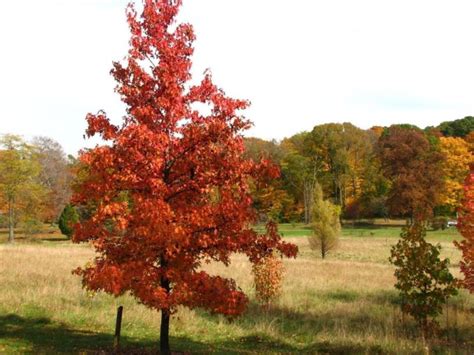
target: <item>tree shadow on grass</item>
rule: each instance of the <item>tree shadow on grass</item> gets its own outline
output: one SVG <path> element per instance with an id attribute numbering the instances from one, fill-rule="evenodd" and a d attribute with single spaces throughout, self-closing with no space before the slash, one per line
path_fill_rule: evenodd
<path id="1" fill-rule="evenodd" d="M 9 314 L 0 317 L 0 339 L 3 339 L 3 343 L 9 345 L 12 349 L 25 350 L 33 350 L 37 352 L 77 352 L 83 349 L 99 349 L 111 344 L 112 336 L 108 335 L 70 329 L 62 324 L 54 323 L 48 318 L 24 318 L 14 314 Z"/>
<path id="2" fill-rule="evenodd" d="M 113 348 L 113 334 L 73 329 L 63 324 L 54 322 L 45 317 L 35 318 L 26 318 L 13 314 L 0 316 L 0 350 L 8 352 L 56 354 L 57 353 L 80 354 L 158 354 L 158 341 L 139 341 L 121 336 L 121 351 L 115 352 Z M 248 352 L 251 348 L 253 353 L 259 350 L 267 351 L 270 349 L 284 351 L 296 351 L 293 348 L 264 337 L 250 336 L 212 344 L 200 343 L 184 337 L 171 337 L 170 342 L 173 350 L 178 354 L 201 353 L 237 353 Z"/>
<path id="3" fill-rule="evenodd" d="M 159 345 L 158 340 L 154 341 L 137 340 L 122 336 L 120 351 L 113 351 L 113 334 L 73 329 L 61 323 L 54 322 L 47 318 L 26 318 L 13 314 L 0 316 L 0 351 L 26 353 L 55 354 L 59 353 L 76 354 L 157 354 Z M 186 338 L 175 338 L 171 337 L 170 342 L 183 349 L 188 349 L 187 354 L 191 349 L 204 350 L 206 346 Z"/>
<path id="4" fill-rule="evenodd" d="M 248 314 L 235 321 L 239 326 L 250 331 L 243 337 L 201 342 L 195 337 L 172 336 L 170 340 L 171 346 L 175 354 L 206 354 L 211 353 L 226 354 L 295 353 L 338 354 L 364 353 L 369 354 L 383 354 L 385 349 L 378 345 L 334 339 L 330 341 L 316 340 L 314 336 L 321 332 L 334 330 L 344 321 L 349 328 L 357 329 L 371 321 L 374 327 L 383 326 L 368 315 L 360 314 L 347 315 L 334 313 L 316 315 L 283 308 L 273 308 L 266 310 L 255 304 L 251 304 Z M 0 316 L 0 351 L 10 352 L 88 354 L 116 354 L 113 350 L 113 334 L 73 329 L 62 323 L 54 322 L 47 318 L 26 318 L 13 314 Z M 158 354 L 158 329 L 157 338 L 148 340 L 122 336 L 120 354 Z M 258 323 L 273 323 L 276 330 L 271 335 L 256 331 L 252 331 Z M 220 318 L 199 311 L 200 316 L 215 323 Z M 301 337 L 297 344 L 289 340 L 292 336 Z M 439 351 L 449 349 L 449 344 L 440 345 Z"/>
<path id="5" fill-rule="evenodd" d="M 3 316 L 0 316 L 0 350 L 28 353 L 40 353 L 97 354 L 158 354 L 158 341 L 139 341 L 126 337 L 121 338 L 121 352 L 113 352 L 113 335 L 111 334 L 72 329 L 63 324 L 54 322 L 47 318 L 26 318 L 13 314 Z M 294 347 L 281 340 L 276 339 L 260 334 L 253 334 L 243 337 L 215 342 L 211 344 L 202 343 L 185 337 L 171 337 L 170 341 L 172 349 L 176 354 L 213 353 L 221 354 L 260 353 L 298 353 L 303 352 L 337 354 L 356 352 L 367 352 L 366 347 L 354 346 L 337 346 L 327 343 L 320 343 L 301 348 Z"/>

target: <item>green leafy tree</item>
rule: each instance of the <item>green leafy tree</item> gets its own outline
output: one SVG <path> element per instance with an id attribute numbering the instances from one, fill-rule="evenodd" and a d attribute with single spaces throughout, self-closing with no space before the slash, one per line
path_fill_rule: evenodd
<path id="1" fill-rule="evenodd" d="M 281 165 L 282 178 L 284 182 L 284 186 L 289 195 L 293 197 L 295 202 L 296 208 L 295 215 L 300 215 L 306 224 L 311 223 L 311 207 L 313 199 L 313 191 L 318 175 L 321 170 L 321 162 L 318 156 L 309 156 L 306 152 L 306 140 L 309 134 L 305 132 L 295 135 L 282 141 L 281 147 L 284 154 Z"/>
<path id="2" fill-rule="evenodd" d="M 389 261 L 396 267 L 395 274 L 397 280 L 395 287 L 399 290 L 402 303 L 402 311 L 412 316 L 421 328 L 424 337 L 427 331 L 437 324 L 435 319 L 442 311 L 442 307 L 449 297 L 457 294 L 457 281 L 449 271 L 449 259 L 440 259 L 441 246 L 439 244 L 435 246 L 425 241 L 426 229 L 421 223 L 416 223 L 410 226 L 405 227 L 397 244 L 392 247 Z"/>
<path id="3" fill-rule="evenodd" d="M 264 182 L 260 175 L 259 179 L 251 179 L 250 186 L 253 204 L 259 215 L 258 222 L 263 222 L 269 219 L 277 221 L 288 221 L 290 216 L 293 203 L 292 199 L 284 188 L 284 183 L 280 176 L 276 177 L 269 176 Z M 251 138 L 244 138 L 245 151 L 244 156 L 249 159 L 253 160 L 256 164 L 265 160 L 269 162 L 276 168 L 281 169 L 282 149 L 276 141 L 267 141 L 262 139 L 250 137 Z"/>
<path id="4" fill-rule="evenodd" d="M 318 180 L 323 187 L 323 191 L 333 198 L 334 202 L 339 205 L 343 210 L 346 205 L 354 203 L 360 196 L 362 192 L 363 178 L 369 161 L 372 160 L 373 150 L 373 143 L 377 140 L 373 132 L 360 129 L 349 123 L 337 124 L 339 123 L 331 123 L 315 126 L 310 134 L 306 137 L 305 144 L 305 155 L 319 163 L 318 176 Z"/>
<path id="5" fill-rule="evenodd" d="M 277 164 L 279 164 L 283 156 L 282 150 L 280 146 L 276 140 L 267 141 L 263 139 L 254 137 L 245 137 L 244 140 L 245 151 L 244 156 L 258 163 L 262 159 L 267 159 Z"/>
<path id="6" fill-rule="evenodd" d="M 23 141 L 21 137 L 13 135 L 5 135 L 0 138 L 0 204 L 7 213 L 9 237 L 8 238 L 9 242 L 14 242 L 14 229 L 17 222 L 33 220 L 39 212 L 39 207 L 44 196 L 44 189 L 38 181 L 38 177 L 41 171 L 40 165 L 38 164 L 34 150 L 30 145 Z"/>
<path id="7" fill-rule="evenodd" d="M 329 201 L 323 199 L 323 192 L 320 185 L 316 184 L 314 191 L 314 199 L 312 209 L 313 218 L 312 219 L 312 225 L 313 235 L 309 237 L 309 242 L 311 249 L 320 251 L 323 259 L 325 258 L 327 254 L 337 246 L 339 237 L 341 232 L 341 227 L 339 219 L 340 215 L 340 207 L 333 204 Z"/>
<path id="8" fill-rule="evenodd" d="M 26 218 L 22 220 L 21 227 L 22 227 L 24 236 L 28 238 L 32 237 L 35 234 L 40 233 L 43 223 L 38 219 L 33 217 L 31 218 Z"/>
<path id="9" fill-rule="evenodd" d="M 58 224 L 62 234 L 67 236 L 70 239 L 73 233 L 73 225 L 79 221 L 79 215 L 76 209 L 71 204 L 67 204 L 60 215 Z"/>
<path id="10" fill-rule="evenodd" d="M 467 116 L 462 119 L 458 119 L 453 121 L 449 121 L 441 123 L 437 128 L 444 136 L 461 137 L 465 137 L 474 130 L 474 116 Z"/>
<path id="11" fill-rule="evenodd" d="M 386 203 L 389 190 L 389 181 L 385 178 L 381 172 L 381 163 L 377 157 L 378 156 L 374 156 L 366 162 L 366 167 L 362 178 L 361 193 L 357 201 L 360 205 L 361 213 L 362 216 L 368 218 L 387 218 L 388 216 L 387 203 Z"/>
<path id="12" fill-rule="evenodd" d="M 336 203 L 342 206 L 344 205 L 345 185 L 349 179 L 350 171 L 349 156 L 347 143 L 349 143 L 345 134 L 345 125 L 333 123 L 315 126 L 306 139 L 306 151 L 307 155 L 319 161 L 321 168 L 319 172 L 318 180 L 323 186 L 325 191 L 330 193 Z"/>

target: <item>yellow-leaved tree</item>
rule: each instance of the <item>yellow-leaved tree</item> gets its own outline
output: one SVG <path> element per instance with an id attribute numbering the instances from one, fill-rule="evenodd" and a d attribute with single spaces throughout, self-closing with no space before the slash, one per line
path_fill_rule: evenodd
<path id="1" fill-rule="evenodd" d="M 463 187 L 464 181 L 469 171 L 469 167 L 472 162 L 474 162 L 473 156 L 469 149 L 469 143 L 463 139 L 458 137 L 440 137 L 440 148 L 442 153 L 445 157 L 442 168 L 442 173 L 445 178 L 445 188 L 441 195 L 440 203 L 448 207 L 454 211 L 459 207 L 463 196 Z"/>
<path id="2" fill-rule="evenodd" d="M 314 199 L 312 207 L 313 221 L 311 225 L 313 232 L 313 234 L 308 238 L 311 250 L 319 251 L 323 260 L 330 251 L 336 248 L 341 231 L 340 216 L 340 207 L 323 198 L 323 192 L 320 184 L 316 184 L 314 191 Z"/>

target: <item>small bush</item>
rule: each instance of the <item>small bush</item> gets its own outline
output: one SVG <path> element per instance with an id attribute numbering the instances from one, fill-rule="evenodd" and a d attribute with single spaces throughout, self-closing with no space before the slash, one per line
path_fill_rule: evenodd
<path id="1" fill-rule="evenodd" d="M 345 206 L 344 212 L 343 215 L 344 219 L 357 220 L 359 219 L 362 214 L 362 208 L 363 208 L 360 202 L 361 201 L 353 201 Z"/>
<path id="2" fill-rule="evenodd" d="M 448 222 L 448 218 L 446 217 L 439 216 L 432 219 L 430 224 L 432 229 L 436 231 L 437 230 L 445 230 L 447 227 Z"/>
<path id="3" fill-rule="evenodd" d="M 426 230 L 424 226 L 419 223 L 415 224 L 404 228 L 401 234 L 401 238 L 396 245 L 392 247 L 389 260 L 396 268 L 395 275 L 397 279 L 395 286 L 400 292 L 402 311 L 412 316 L 421 328 L 423 336 L 430 329 L 437 325 L 435 318 L 442 312 L 442 307 L 449 297 L 457 294 L 457 281 L 449 271 L 449 259 L 440 260 L 441 245 L 435 246 L 425 241 Z"/>
<path id="4" fill-rule="evenodd" d="M 68 236 L 66 237 L 71 238 L 73 231 L 73 225 L 79 221 L 79 217 L 78 213 L 75 208 L 75 207 L 70 204 L 69 204 L 67 205 L 66 205 L 63 211 L 60 216 L 58 224 L 62 234 Z"/>
<path id="5" fill-rule="evenodd" d="M 4 215 L 0 213 L 0 228 L 7 228 L 8 226 L 8 220 L 7 216 Z"/>
<path id="6" fill-rule="evenodd" d="M 281 294 L 282 284 L 284 273 L 284 266 L 282 260 L 273 255 L 270 256 L 263 258 L 260 262 L 253 265 L 252 270 L 254 277 L 254 283 L 257 300 L 265 306 L 268 307 L 272 301 L 276 299 Z"/>
<path id="7" fill-rule="evenodd" d="M 32 218 L 28 218 L 21 223 L 21 226 L 23 230 L 24 235 L 28 238 L 36 234 L 40 233 L 42 227 L 42 223 L 38 219 Z"/>

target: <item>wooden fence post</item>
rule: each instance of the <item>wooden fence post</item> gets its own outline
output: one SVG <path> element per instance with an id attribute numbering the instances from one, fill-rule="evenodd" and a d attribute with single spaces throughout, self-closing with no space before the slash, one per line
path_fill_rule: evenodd
<path id="1" fill-rule="evenodd" d="M 116 323 L 115 328 L 114 347 L 115 350 L 119 350 L 120 346 L 120 337 L 122 320 L 123 306 L 119 306 L 117 310 Z"/>

